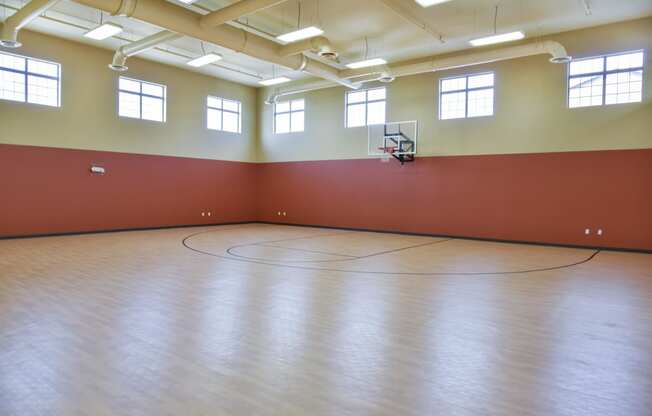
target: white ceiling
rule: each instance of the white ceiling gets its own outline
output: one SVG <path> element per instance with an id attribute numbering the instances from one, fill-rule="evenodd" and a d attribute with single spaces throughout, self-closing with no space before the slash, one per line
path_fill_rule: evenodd
<path id="1" fill-rule="evenodd" d="M 368 57 L 383 57 L 391 63 L 436 54 L 469 48 L 468 40 L 493 33 L 495 6 L 499 4 L 496 28 L 498 32 L 521 30 L 529 37 L 533 37 L 652 15 L 652 0 L 454 0 L 424 9 L 411 0 L 398 0 L 402 5 L 443 36 L 444 42 L 401 17 L 380 0 L 301 0 L 301 26 L 316 25 L 322 28 L 339 53 L 341 64 L 364 57 L 366 43 Z M 157 27 L 132 19 L 103 15 L 103 21 L 115 21 L 127 28 L 119 37 L 97 42 L 81 37 L 84 31 L 97 25 L 100 20 L 100 12 L 69 1 L 61 1 L 52 9 L 29 25 L 30 29 L 111 49 L 159 31 Z M 271 64 L 206 43 L 204 49 L 223 53 L 224 60 L 196 71 L 256 87 L 260 79 L 284 73 L 294 79 L 305 78 L 307 75 L 275 67 Z M 285 3 L 241 19 L 235 24 L 261 35 L 271 37 L 296 29 L 298 22 L 299 0 L 290 0 Z M 196 39 L 182 38 L 141 55 L 148 59 L 184 67 L 186 61 L 201 54 L 201 43 Z M 199 0 L 191 7 L 194 11 L 205 13 L 235 2 L 234 0 Z M 4 19 L 24 4 L 24 0 L 0 0 L 0 18 Z"/>

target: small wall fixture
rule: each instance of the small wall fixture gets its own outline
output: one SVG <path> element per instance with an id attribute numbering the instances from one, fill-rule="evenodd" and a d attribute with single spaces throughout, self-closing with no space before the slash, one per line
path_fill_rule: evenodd
<path id="1" fill-rule="evenodd" d="M 91 166 L 90 171 L 94 174 L 98 174 L 102 175 L 105 174 L 105 168 L 100 166 Z"/>

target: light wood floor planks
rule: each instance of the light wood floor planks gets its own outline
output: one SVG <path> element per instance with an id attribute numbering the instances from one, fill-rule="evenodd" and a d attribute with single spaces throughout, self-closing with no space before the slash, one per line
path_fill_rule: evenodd
<path id="1" fill-rule="evenodd" d="M 0 241 L 0 416 L 59 415 L 284 415 L 535 415 L 648 416 L 652 414 L 652 255 L 539 246 L 256 224 Z"/>

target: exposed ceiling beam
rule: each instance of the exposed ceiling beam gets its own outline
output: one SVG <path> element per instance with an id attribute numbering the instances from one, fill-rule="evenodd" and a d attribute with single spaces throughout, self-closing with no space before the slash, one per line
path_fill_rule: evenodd
<path id="1" fill-rule="evenodd" d="M 414 7 L 414 2 L 407 2 L 404 0 L 380 0 L 395 13 L 401 17 L 437 39 L 442 43 L 445 43 L 445 39 L 444 35 L 431 26 L 427 21 L 418 15 L 410 6 L 406 6 L 406 3 L 410 3 L 411 6 Z"/>
<path id="2" fill-rule="evenodd" d="M 268 8 L 285 2 L 286 0 L 241 0 L 230 5 L 209 13 L 203 16 L 200 21 L 200 25 L 205 28 L 215 27 L 223 24 Z"/>
<path id="3" fill-rule="evenodd" d="M 128 10 L 133 18 L 161 27 L 170 31 L 218 45 L 227 49 L 294 70 L 307 72 L 315 76 L 333 81 L 350 88 L 357 88 L 358 84 L 338 76 L 338 70 L 322 63 L 301 55 L 296 55 L 283 57 L 279 53 L 280 45 L 274 42 L 228 25 L 221 25 L 215 28 L 205 29 L 200 25 L 202 15 L 182 7 L 163 0 L 74 0 L 78 3 L 114 14 L 122 10 Z"/>

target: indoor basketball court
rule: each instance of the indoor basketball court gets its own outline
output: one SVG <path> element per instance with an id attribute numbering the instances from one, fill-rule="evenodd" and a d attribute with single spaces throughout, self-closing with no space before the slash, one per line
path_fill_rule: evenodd
<path id="1" fill-rule="evenodd" d="M 649 416 L 652 405 L 652 85 L 649 68 L 652 43 L 652 4 L 647 0 L 607 1 L 449 0 L 0 0 L 0 415 L 606 415 Z"/>

